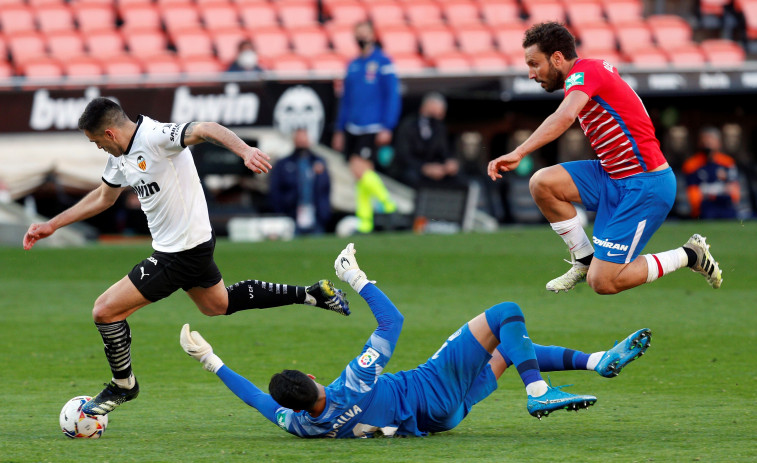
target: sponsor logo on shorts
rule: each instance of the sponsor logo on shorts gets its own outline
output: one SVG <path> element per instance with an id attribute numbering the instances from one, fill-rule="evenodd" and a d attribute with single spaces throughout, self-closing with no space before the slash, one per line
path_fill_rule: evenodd
<path id="1" fill-rule="evenodd" d="M 593 237 L 593 243 L 598 246 L 608 249 L 621 251 L 628 252 L 629 246 L 624 244 L 614 243 L 610 241 L 599 239 L 597 237 Z M 621 255 L 619 254 L 612 254 L 615 255 Z M 609 252 L 608 255 L 612 255 Z"/>
<path id="2" fill-rule="evenodd" d="M 380 356 L 378 352 L 372 348 L 369 347 L 361 356 L 358 360 L 359 366 L 363 368 L 367 368 L 376 362 Z"/>

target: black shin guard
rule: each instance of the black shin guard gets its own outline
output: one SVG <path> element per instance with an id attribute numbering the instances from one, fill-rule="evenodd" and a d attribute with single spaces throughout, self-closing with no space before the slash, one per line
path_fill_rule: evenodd
<path id="1" fill-rule="evenodd" d="M 300 303 L 304 303 L 306 294 L 306 287 L 263 282 L 258 280 L 246 280 L 227 287 L 229 304 L 227 309 L 226 316 L 239 311 L 253 309 L 262 309 Z"/>
<path id="2" fill-rule="evenodd" d="M 104 344 L 104 351 L 115 379 L 127 379 L 132 373 L 130 354 L 131 335 L 129 326 L 126 320 L 110 323 L 100 323 L 94 322 L 102 337 Z"/>

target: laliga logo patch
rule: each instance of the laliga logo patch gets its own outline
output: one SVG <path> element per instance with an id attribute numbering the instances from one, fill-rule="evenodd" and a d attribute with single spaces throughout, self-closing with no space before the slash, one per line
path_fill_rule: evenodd
<path id="1" fill-rule="evenodd" d="M 140 155 L 137 159 L 137 164 L 139 168 L 143 171 L 145 171 L 147 166 L 146 167 L 146 162 L 143 156 Z"/>
<path id="2" fill-rule="evenodd" d="M 378 352 L 372 348 L 368 348 L 361 356 L 358 360 L 358 364 L 363 368 L 366 368 L 370 366 L 375 363 L 380 356 Z"/>

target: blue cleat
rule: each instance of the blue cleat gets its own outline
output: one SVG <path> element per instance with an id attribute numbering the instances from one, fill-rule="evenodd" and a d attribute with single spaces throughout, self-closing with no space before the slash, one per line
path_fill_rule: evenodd
<path id="1" fill-rule="evenodd" d="M 651 330 L 643 328 L 628 336 L 622 343 L 616 343 L 614 347 L 604 353 L 595 369 L 601 376 L 610 378 L 617 376 L 624 367 L 631 362 L 645 353 L 650 344 L 651 336 Z"/>
<path id="2" fill-rule="evenodd" d="M 564 392 L 561 389 L 568 386 L 562 386 L 552 387 L 550 386 L 545 394 L 537 397 L 528 396 L 527 407 L 529 413 L 540 420 L 543 416 L 547 416 L 552 411 L 563 409 L 576 411 L 587 408 L 595 404 L 597 397 L 590 395 L 576 395 Z"/>
<path id="3" fill-rule="evenodd" d="M 342 291 L 334 287 L 333 283 L 329 280 L 321 280 L 306 289 L 307 293 L 312 296 L 315 303 L 312 305 L 328 310 L 333 311 L 342 315 L 349 316 L 350 314 L 349 303 Z"/>

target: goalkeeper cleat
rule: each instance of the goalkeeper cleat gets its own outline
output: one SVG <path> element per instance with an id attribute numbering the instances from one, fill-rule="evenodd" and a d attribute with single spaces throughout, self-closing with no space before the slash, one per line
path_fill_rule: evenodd
<path id="1" fill-rule="evenodd" d="M 350 316 L 349 304 L 344 294 L 341 290 L 335 288 L 333 284 L 330 280 L 321 280 L 306 289 L 307 293 L 315 299 L 315 306 L 325 309 L 333 311 L 346 316 Z"/>
<path id="2" fill-rule="evenodd" d="M 550 281 L 546 285 L 546 290 L 558 293 L 562 291 L 566 292 L 572 289 L 579 283 L 585 281 L 588 271 L 588 266 L 576 261 L 575 256 L 571 255 L 571 261 L 564 260 L 572 265 L 571 269 L 564 274 Z"/>
<path id="3" fill-rule="evenodd" d="M 694 265 L 690 267 L 692 271 L 703 275 L 714 289 L 718 289 L 722 283 L 722 272 L 709 250 L 709 246 L 706 242 L 706 238 L 698 234 L 694 234 L 683 247 L 693 250 L 697 254 L 697 259 Z"/>
<path id="4" fill-rule="evenodd" d="M 105 388 L 97 396 L 86 403 L 82 407 L 82 411 L 87 414 L 102 415 L 106 415 L 120 405 L 136 398 L 139 393 L 139 386 L 135 378 L 135 386 L 131 389 L 124 389 L 115 384 L 115 382 L 105 383 Z"/>
<path id="5" fill-rule="evenodd" d="M 620 343 L 616 343 L 614 347 L 604 353 L 594 370 L 602 376 L 609 378 L 617 376 L 624 367 L 631 362 L 645 353 L 650 344 L 651 338 L 651 330 L 643 328 L 628 336 L 625 340 Z"/>
<path id="6" fill-rule="evenodd" d="M 587 408 L 595 403 L 597 398 L 590 395 L 576 395 L 565 392 L 561 390 L 564 386 L 550 387 L 545 394 L 537 397 L 528 396 L 527 407 L 528 413 L 539 419 L 547 416 L 553 411 L 562 409 L 576 411 Z"/>

